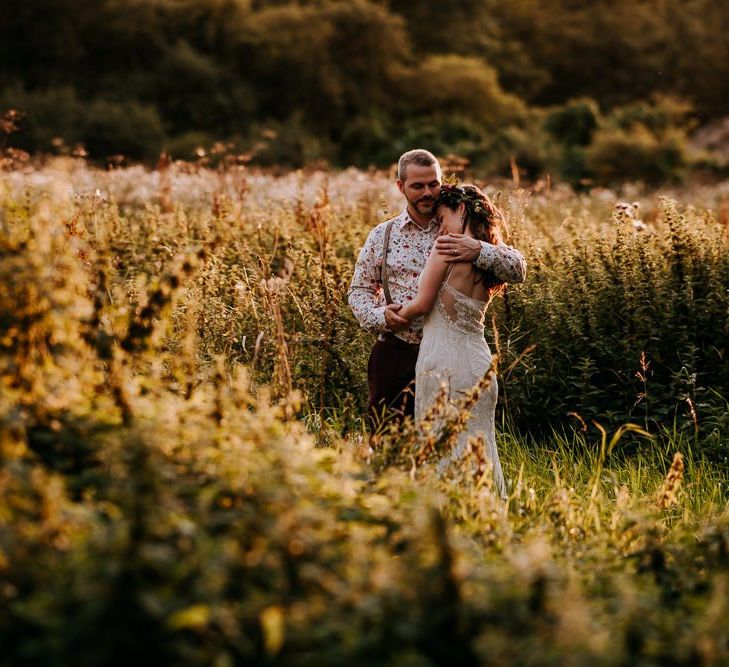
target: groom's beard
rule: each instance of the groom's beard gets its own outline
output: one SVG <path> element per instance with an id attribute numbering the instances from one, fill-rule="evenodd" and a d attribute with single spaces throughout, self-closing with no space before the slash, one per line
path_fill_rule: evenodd
<path id="1" fill-rule="evenodd" d="M 433 208 L 435 203 L 435 199 L 431 197 L 424 197 L 417 200 L 414 203 L 410 202 L 413 206 L 420 214 L 425 215 L 433 215 Z"/>

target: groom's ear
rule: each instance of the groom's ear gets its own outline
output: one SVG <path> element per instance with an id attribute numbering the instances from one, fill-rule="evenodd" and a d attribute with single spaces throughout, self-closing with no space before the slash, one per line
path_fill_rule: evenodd
<path id="1" fill-rule="evenodd" d="M 401 193 L 404 194 L 404 182 L 399 179 L 397 179 L 396 182 L 398 188 Z"/>

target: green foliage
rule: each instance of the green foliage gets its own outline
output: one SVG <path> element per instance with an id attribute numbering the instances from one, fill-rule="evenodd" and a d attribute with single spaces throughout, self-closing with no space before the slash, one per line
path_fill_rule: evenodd
<path id="1" fill-rule="evenodd" d="M 565 3 L 560 0 L 537 2 L 533 0 L 518 0 L 498 9 L 504 34 L 512 36 L 529 55 L 532 62 L 547 73 L 548 79 L 527 98 L 530 103 L 560 104 L 571 98 L 585 96 L 597 100 L 602 107 L 610 107 L 648 98 L 654 93 L 667 92 L 687 96 L 705 114 L 709 110 L 700 100 L 715 98 L 710 91 L 717 81 L 709 82 L 698 74 L 698 62 L 702 62 L 714 74 L 725 65 L 714 65 L 715 57 L 698 57 L 686 44 L 699 44 L 704 40 L 720 53 L 726 48 L 718 44 L 727 18 L 727 7 L 720 8 L 709 1 L 689 3 L 667 1 L 658 3 L 602 0 L 591 3 Z"/>
<path id="2" fill-rule="evenodd" d="M 342 132 L 352 118 L 375 109 L 392 107 L 391 96 L 396 94 L 396 76 L 410 54 L 402 23 L 377 4 L 363 0 L 352 2 L 324 2 L 304 6 L 286 5 L 265 8 L 253 14 L 246 22 L 244 31 L 237 37 L 237 57 L 242 59 L 259 88 L 259 118 L 270 116 L 282 120 L 296 112 L 301 113 L 311 128 L 327 130 L 336 135 Z"/>
<path id="3" fill-rule="evenodd" d="M 63 88 L 49 89 L 42 92 L 29 93 L 17 86 L 4 91 L 0 97 L 0 106 L 7 109 L 24 109 L 23 134 L 12 138 L 15 146 L 49 152 L 53 149 L 53 139 L 63 138 L 67 144 L 72 145 L 78 142 L 81 136 L 83 110 L 72 88 Z"/>
<path id="4" fill-rule="evenodd" d="M 538 114 L 533 114 L 529 121 L 519 126 L 511 126 L 504 128 L 492 137 L 489 150 L 483 151 L 483 160 L 490 170 L 506 176 L 512 176 L 512 159 L 518 168 L 520 173 L 531 179 L 537 179 L 540 175 L 557 168 L 559 157 L 559 150 L 541 126 L 541 122 Z"/>
<path id="5" fill-rule="evenodd" d="M 196 151 L 201 148 L 207 150 L 215 144 L 214 138 L 205 132 L 195 131 L 193 132 L 186 132 L 166 142 L 164 147 L 165 151 L 171 158 L 188 161 L 193 159 L 196 155 Z"/>
<path id="6" fill-rule="evenodd" d="M 353 456 L 361 434 L 328 433 L 330 447 L 320 447 L 304 424 L 324 425 L 364 394 L 361 375 L 370 341 L 348 317 L 343 299 L 355 250 L 379 215 L 377 194 L 387 182 L 352 170 L 336 177 L 275 178 L 224 163 L 215 172 L 189 163 L 150 173 L 138 167 L 103 172 L 68 159 L 52 161 L 44 171 L 0 172 L 0 633 L 3 664 L 277 665 L 553 664 L 696 664 L 697 660 L 727 662 L 729 545 L 725 467 L 715 467 L 690 449 L 697 441 L 678 430 L 664 442 L 650 440 L 633 424 L 598 434 L 551 435 L 537 444 L 502 431 L 498 443 L 510 485 L 507 505 L 495 496 L 489 476 L 466 459 L 440 479 L 419 457 L 424 446 L 411 424 L 391 434 L 367 463 Z M 560 347 L 584 383 L 606 368 L 597 344 L 586 354 L 568 281 L 596 288 L 579 303 L 611 346 L 608 306 L 623 319 L 642 306 L 643 331 L 650 334 L 652 306 L 629 288 L 641 256 L 664 311 L 672 295 L 683 294 L 661 322 L 702 381 L 713 381 L 699 368 L 712 320 L 726 310 L 726 259 L 710 218 L 664 204 L 665 236 L 653 243 L 626 236 L 565 249 L 561 260 L 541 261 L 532 250 L 530 283 L 509 293 L 501 317 L 503 366 L 527 323 L 552 351 Z M 529 356 L 529 375 L 558 390 L 543 368 L 546 357 Z M 501 387 L 516 402 L 522 365 Z M 649 379 L 646 402 L 652 415 L 663 399 Z M 622 452 L 630 432 L 642 445 L 630 458 Z M 537 311 L 536 299 L 550 300 L 556 311 Z M 675 446 L 686 455 L 670 462 Z"/>
<path id="7" fill-rule="evenodd" d="M 649 101 L 634 103 L 614 109 L 607 119 L 607 123 L 616 127 L 627 130 L 637 126 L 642 126 L 659 136 L 665 133 L 677 130 L 688 131 L 693 127 L 694 121 L 692 117 L 693 109 L 691 105 L 682 100 L 666 96 L 656 96 Z"/>
<path id="8" fill-rule="evenodd" d="M 654 186 L 661 183 L 680 181 L 685 174 L 689 163 L 685 141 L 685 134 L 678 131 L 667 131 L 658 136 L 643 125 L 638 123 L 630 129 L 602 129 L 597 131 L 593 143 L 587 150 L 585 156 L 585 167 L 602 184 L 612 184 L 624 181 L 641 181 Z"/>
<path id="9" fill-rule="evenodd" d="M 483 66 L 498 72 L 500 82 L 508 91 L 525 99 L 530 99 L 549 81 L 549 73 L 538 64 L 517 34 L 509 29 L 505 22 L 510 13 L 509 9 L 492 0 L 444 0 L 440 2 L 421 1 L 416 3 L 403 0 L 390 0 L 392 11 L 406 18 L 408 31 L 419 51 L 425 54 L 452 54 L 480 59 Z"/>
<path id="10" fill-rule="evenodd" d="M 29 117 L 12 142 L 33 152 L 48 152 L 50 140 L 58 136 L 69 146 L 81 143 L 101 162 L 109 153 L 154 162 L 162 144 L 174 146 L 192 133 L 205 133 L 212 141 L 245 146 L 255 164 L 296 166 L 321 159 L 338 165 L 385 166 L 394 162 L 406 136 L 429 141 L 428 147 L 442 154 L 458 154 L 496 173 L 508 173 L 511 156 L 522 162 L 527 175 L 560 174 L 575 185 L 595 177 L 601 180 L 636 178 L 631 170 L 654 158 L 661 163 L 647 178 L 672 180 L 687 160 L 669 128 L 691 129 L 671 116 L 686 112 L 656 94 L 686 100 L 701 121 L 727 114 L 728 58 L 723 58 L 728 8 L 712 1 L 606 2 L 581 3 L 478 0 L 403 2 L 395 0 L 240 2 L 236 0 L 128 1 L 9 0 L 0 30 L 0 98 L 4 109 L 15 105 Z M 593 174 L 593 165 L 604 158 L 613 165 L 625 144 L 634 141 L 640 147 L 624 166 Z M 259 130 L 270 126 L 278 132 L 278 141 L 260 142 Z M 599 129 L 600 145 L 588 156 L 588 139 Z M 611 121 L 596 129 L 597 104 Z M 546 113 L 546 134 L 533 124 Z M 690 164 L 707 171 L 713 164 L 693 160 Z M 657 140 L 648 139 L 637 127 L 646 126 Z M 291 124 L 293 138 L 278 130 Z"/>
<path id="11" fill-rule="evenodd" d="M 13 89 L 6 92 L 0 99 L 0 107 L 23 109 L 26 116 L 24 124 L 25 130 L 18 142 L 20 146 L 31 150 L 56 151 L 59 147 L 83 144 L 93 159 L 102 160 L 111 155 L 121 153 L 133 159 L 151 159 L 159 155 L 164 137 L 162 122 L 154 108 L 131 101 L 114 102 L 100 99 L 84 102 L 78 99 L 72 88 L 59 88 L 35 92 Z"/>
<path id="12" fill-rule="evenodd" d="M 251 137 L 246 143 L 257 164 L 264 166 L 277 166 L 283 164 L 298 168 L 306 165 L 336 160 L 337 150 L 333 142 L 311 130 L 306 124 L 300 113 L 296 113 L 281 121 L 271 121 L 263 125 L 252 128 Z"/>
<path id="13" fill-rule="evenodd" d="M 642 181 L 650 185 L 680 181 L 687 173 L 693 161 L 689 156 L 687 145 L 687 134 L 692 125 L 690 105 L 674 98 L 657 96 L 650 101 L 630 104 L 615 108 L 607 115 L 602 115 L 595 102 L 589 99 L 575 100 L 549 111 L 544 118 L 544 128 L 560 145 L 553 150 L 561 152 L 561 157 L 555 162 L 560 176 L 578 187 L 587 183 L 609 185 L 627 181 Z"/>
<path id="14" fill-rule="evenodd" d="M 153 87 L 143 93 L 144 100 L 151 100 L 167 121 L 167 133 L 174 135 L 190 129 L 209 131 L 218 134 L 223 127 L 227 135 L 232 130 L 255 116 L 256 98 L 255 91 L 248 83 L 239 81 L 225 69 L 225 65 L 214 60 L 211 56 L 197 52 L 187 41 L 180 41 L 173 47 L 168 48 L 160 62 L 156 64 Z"/>
<path id="15" fill-rule="evenodd" d="M 557 108 L 548 113 L 545 119 L 544 126 L 554 137 L 567 147 L 586 146 L 590 144 L 599 121 L 600 113 L 596 103 L 588 98 L 580 100 L 572 100 L 562 107 Z"/>
<path id="16" fill-rule="evenodd" d="M 527 362 L 508 377 L 508 403 L 517 423 L 526 422 L 531 430 L 562 422 L 574 411 L 587 421 L 609 417 L 613 424 L 639 419 L 647 425 L 658 423 L 707 435 L 713 430 L 711 424 L 725 412 L 725 400 L 714 392 L 724 393 L 729 378 L 723 356 L 729 336 L 725 314 L 729 311 L 726 238 L 722 228 L 710 214 L 693 208 L 682 209 L 666 199 L 649 232 L 635 231 L 629 222 L 592 227 L 586 214 L 565 219 L 566 232 L 576 235 L 547 249 L 535 238 L 528 282 L 508 294 L 500 315 L 508 333 L 500 336 L 521 342 L 510 356 L 534 343 Z M 707 446 L 706 451 L 719 458 L 725 457 L 724 445 Z"/>
<path id="17" fill-rule="evenodd" d="M 461 113 L 490 129 L 504 125 L 509 120 L 514 121 L 525 114 L 524 104 L 519 99 L 504 92 L 499 85 L 496 72 L 478 59 L 452 55 L 428 57 L 411 73 L 401 83 L 401 92 L 409 102 L 408 107 L 416 113 L 445 114 Z M 423 88 L 427 89 L 427 95 L 423 94 Z"/>
<path id="18" fill-rule="evenodd" d="M 98 100 L 88 105 L 82 136 L 90 155 L 97 159 L 118 153 L 128 156 L 133 159 L 156 156 L 160 153 L 164 134 L 162 124 L 154 107 L 143 106 L 133 102 L 116 103 Z"/>

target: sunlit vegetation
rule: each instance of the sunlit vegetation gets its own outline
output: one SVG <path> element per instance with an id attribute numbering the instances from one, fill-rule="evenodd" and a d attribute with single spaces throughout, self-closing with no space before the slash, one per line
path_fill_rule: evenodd
<path id="1" fill-rule="evenodd" d="M 729 515 L 727 511 L 727 222 L 722 189 L 673 193 L 673 201 L 642 190 L 620 193 L 641 202 L 645 230 L 611 215 L 619 194 L 603 189 L 579 196 L 544 182 L 528 190 L 505 184 L 487 187 L 506 210 L 513 241 L 528 255 L 529 279 L 496 302 L 486 335 L 499 358 L 499 445 L 510 494 L 506 506 L 492 494 L 488 463 L 473 453 L 439 479 L 432 470 L 433 453 L 449 447 L 449 432 L 422 436 L 410 425 L 391 433 L 370 453 L 362 424 L 369 337 L 357 328 L 344 298 L 356 253 L 369 229 L 400 204 L 388 174 L 355 171 L 266 175 L 223 160 L 219 169 L 186 163 L 101 171 L 69 157 L 37 166 L 10 163 L 0 179 L 0 661 L 14 665 L 174 664 L 178 665 L 723 664 L 729 661 Z"/>

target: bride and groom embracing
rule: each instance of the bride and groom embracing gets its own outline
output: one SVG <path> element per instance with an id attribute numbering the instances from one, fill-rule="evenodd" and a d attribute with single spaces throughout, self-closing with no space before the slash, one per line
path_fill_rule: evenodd
<path id="1" fill-rule="evenodd" d="M 447 386 L 449 402 L 455 402 L 478 383 L 488 371 L 493 357 L 484 336 L 484 318 L 490 297 L 507 283 L 524 281 L 526 267 L 522 253 L 501 241 L 499 211 L 476 186 L 442 184 L 440 164 L 432 153 L 417 148 L 403 154 L 398 161 L 397 184 L 407 203 L 401 214 L 373 228 L 359 255 L 348 294 L 349 304 L 363 329 L 379 335 L 368 360 L 368 418 L 373 433 L 388 413 L 397 417 L 413 416 L 418 423 L 438 395 L 443 382 Z M 506 490 L 495 441 L 495 409 L 498 392 L 495 378 L 476 403 L 452 453 L 438 466 L 442 470 L 448 462 L 464 456 L 469 436 L 481 436 L 486 446 L 485 455 L 492 461 L 495 486 L 503 497 Z"/>

